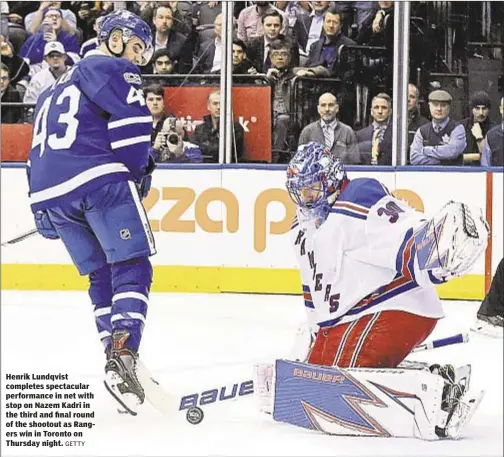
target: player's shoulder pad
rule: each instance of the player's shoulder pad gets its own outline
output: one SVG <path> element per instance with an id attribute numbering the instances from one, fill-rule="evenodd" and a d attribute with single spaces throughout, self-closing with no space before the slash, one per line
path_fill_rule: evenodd
<path id="1" fill-rule="evenodd" d="M 352 179 L 337 199 L 338 202 L 344 202 L 353 203 L 370 209 L 375 204 L 384 197 L 391 194 L 390 193 L 387 188 L 379 181 L 373 178 L 359 178 L 355 179 Z"/>
<path id="2" fill-rule="evenodd" d="M 106 80 L 112 77 L 116 84 L 118 78 L 123 80 L 128 84 L 137 86 L 141 86 L 142 82 L 142 78 L 139 70 L 137 66 L 125 59 L 119 58 L 114 58 L 109 56 L 93 55 L 82 59 L 79 63 L 79 70 L 83 76 L 95 81 L 101 85 Z"/>

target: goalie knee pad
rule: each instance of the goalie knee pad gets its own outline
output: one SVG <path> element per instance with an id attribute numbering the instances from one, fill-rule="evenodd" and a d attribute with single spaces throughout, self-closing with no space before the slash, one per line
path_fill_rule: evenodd
<path id="1" fill-rule="evenodd" d="M 89 290 L 89 295 L 94 306 L 94 311 L 95 321 L 99 336 L 107 351 L 110 346 L 110 341 L 112 329 L 110 320 L 111 316 L 112 292 L 112 278 L 109 264 L 89 274 L 89 279 L 90 283 Z"/>
<path id="2" fill-rule="evenodd" d="M 149 296 L 150 287 L 152 280 L 152 266 L 147 256 L 116 263 L 111 265 L 113 291 L 111 317 L 112 330 L 119 330 L 123 329 L 128 331 L 130 336 L 125 344 L 134 351 L 138 351 L 146 318 Z"/>

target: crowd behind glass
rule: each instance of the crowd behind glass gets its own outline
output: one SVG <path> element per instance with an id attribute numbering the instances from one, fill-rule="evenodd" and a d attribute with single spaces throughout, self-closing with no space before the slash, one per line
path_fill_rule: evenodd
<path id="1" fill-rule="evenodd" d="M 271 85 L 272 163 L 286 163 L 298 145 L 311 141 L 321 142 L 348 165 L 392 165 L 392 95 L 394 40 L 394 2 L 312 1 L 258 2 L 234 2 L 234 31 L 232 43 L 233 84 L 250 86 Z M 30 123 L 38 96 L 73 64 L 98 52 L 97 34 L 102 18 L 115 8 L 125 8 L 138 14 L 152 26 L 155 42 L 155 53 L 149 65 L 144 68 L 146 101 L 153 116 L 152 145 L 157 162 L 217 162 L 219 157 L 220 91 L 212 89 L 206 100 L 208 114 L 197 120 L 195 128 L 190 128 L 174 115 L 164 96 L 164 87 L 186 85 L 218 85 L 223 56 L 222 41 L 222 2 L 172 1 L 166 2 L 20 2 L 1 2 L 2 27 L 0 32 L 2 124 Z M 468 62 L 477 58 L 483 66 L 499 62 L 502 69 L 502 21 L 504 9 L 499 2 L 489 2 L 492 15 L 483 20 L 478 2 L 462 2 L 450 16 L 439 4 L 451 6 L 451 2 L 411 2 L 408 103 L 408 163 L 414 165 L 502 166 L 504 102 L 502 95 L 502 73 L 496 83 L 489 74 L 487 83 L 472 91 L 467 83 Z M 235 121 L 232 158 L 238 162 L 250 162 L 243 152 L 246 135 L 261 135 L 260 131 L 245 132 L 241 124 Z M 461 17 L 458 23 L 452 17 Z"/>

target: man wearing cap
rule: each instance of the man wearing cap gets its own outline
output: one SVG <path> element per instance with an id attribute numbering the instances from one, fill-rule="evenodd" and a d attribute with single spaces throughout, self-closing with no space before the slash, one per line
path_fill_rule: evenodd
<path id="1" fill-rule="evenodd" d="M 35 104 L 40 94 L 56 80 L 60 76 L 67 70 L 65 62 L 67 57 L 66 54 L 65 49 L 60 42 L 55 41 L 46 44 L 44 50 L 44 58 L 48 65 L 49 66 L 36 73 L 31 79 L 24 96 L 23 102 L 26 103 Z"/>
<path id="2" fill-rule="evenodd" d="M 485 141 L 485 145 L 483 149 L 481 160 L 481 165 L 486 167 L 489 166 L 504 166 L 504 97 L 502 97 L 500 101 L 501 124 L 493 127 L 486 136 Z"/>
<path id="3" fill-rule="evenodd" d="M 479 165 L 481 156 L 485 145 L 485 138 L 488 132 L 495 124 L 489 117 L 489 111 L 491 107 L 491 103 L 489 95 L 483 91 L 477 91 L 472 94 L 470 98 L 469 105 L 471 109 L 471 117 L 465 119 L 461 121 L 466 133 L 467 145 L 464 151 L 464 162 Z"/>
<path id="4" fill-rule="evenodd" d="M 80 50 L 78 39 L 73 35 L 62 30 L 62 15 L 60 9 L 53 7 L 48 7 L 44 14 L 44 20 L 40 31 L 29 37 L 20 49 L 19 55 L 25 59 L 30 64 L 30 70 L 32 75 L 41 70 L 46 65 L 37 65 L 43 62 L 45 57 L 44 53 L 45 45 L 51 42 L 58 42 L 63 45 L 70 60 L 75 63 L 80 60 L 79 54 Z"/>
<path id="5" fill-rule="evenodd" d="M 443 90 L 437 90 L 429 93 L 429 105 L 432 121 L 422 126 L 416 131 L 411 148 L 410 159 L 412 165 L 463 165 L 463 152 L 467 146 L 465 128 L 459 123 L 449 118 L 452 96 L 447 92 Z"/>

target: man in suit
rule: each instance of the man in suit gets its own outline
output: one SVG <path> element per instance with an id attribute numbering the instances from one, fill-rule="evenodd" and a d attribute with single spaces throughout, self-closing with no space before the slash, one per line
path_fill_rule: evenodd
<path id="1" fill-rule="evenodd" d="M 299 65 L 299 51 L 298 47 L 283 35 L 280 32 L 283 26 L 283 17 L 277 10 L 271 10 L 262 17 L 262 22 L 263 36 L 253 39 L 248 46 L 248 58 L 253 62 L 253 66 L 261 73 L 267 73 L 271 66 L 271 61 L 269 55 L 270 46 L 273 41 L 282 38 L 291 49 L 290 53 L 291 57 L 291 64 L 295 66 Z"/>
<path id="2" fill-rule="evenodd" d="M 391 143 L 392 135 L 392 129 L 389 122 L 392 112 L 392 101 L 389 94 L 381 93 L 373 97 L 371 104 L 371 116 L 373 120 L 369 126 L 356 132 L 360 156 L 363 164 L 380 165 L 391 165 L 392 159 Z"/>
<path id="3" fill-rule="evenodd" d="M 214 23 L 215 39 L 212 41 L 204 42 L 200 49 L 194 69 L 194 74 L 201 74 L 220 73 L 222 56 L 222 13 L 216 16 Z"/>
<path id="4" fill-rule="evenodd" d="M 318 112 L 320 116 L 320 120 L 314 122 L 305 127 L 301 133 L 299 140 L 299 145 L 305 144 L 314 141 L 325 144 L 334 156 L 342 159 L 345 164 L 359 164 L 360 160 L 355 133 L 350 127 L 344 124 L 337 119 L 337 115 L 339 111 L 339 104 L 336 97 L 330 93 L 325 93 L 319 97 L 318 106 Z"/>
<path id="5" fill-rule="evenodd" d="M 312 11 L 310 14 L 303 14 L 299 15 L 293 29 L 293 33 L 300 49 L 307 55 L 312 44 L 318 40 L 323 36 L 323 29 L 324 15 L 330 5 L 330 1 L 311 1 Z"/>
<path id="6" fill-rule="evenodd" d="M 340 46 L 345 45 L 356 45 L 354 41 L 341 34 L 341 13 L 334 8 L 330 8 L 324 13 L 323 32 L 323 37 L 313 43 L 310 48 L 309 57 L 305 67 L 299 67 L 294 69 L 295 74 L 300 77 L 305 76 L 312 77 L 316 76 L 327 77 L 338 75 L 338 65 L 337 56 Z"/>
<path id="7" fill-rule="evenodd" d="M 191 41 L 184 35 L 174 30 L 173 26 L 174 22 L 173 11 L 171 7 L 163 3 L 163 5 L 155 8 L 153 12 L 153 23 L 156 31 L 155 36 L 155 50 L 162 48 L 167 48 L 176 63 L 174 73 L 183 74 L 189 73 L 192 68 L 192 53 L 193 53 Z M 143 67 L 147 73 L 152 71 L 152 68 Z"/>

